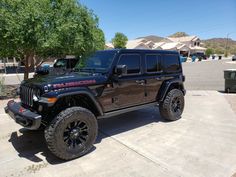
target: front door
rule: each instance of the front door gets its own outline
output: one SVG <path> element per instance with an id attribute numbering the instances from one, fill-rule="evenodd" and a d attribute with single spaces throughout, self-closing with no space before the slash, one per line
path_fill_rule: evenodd
<path id="1" fill-rule="evenodd" d="M 141 55 L 137 53 L 138 54 L 121 54 L 118 61 L 117 65 L 126 65 L 127 67 L 127 75 L 120 76 L 117 81 L 113 83 L 114 89 L 114 94 L 112 99 L 113 101 L 114 106 L 118 108 L 118 109 L 138 105 L 143 103 L 145 95 L 144 91 L 145 87 L 145 80 L 142 79 L 141 60 Z"/>

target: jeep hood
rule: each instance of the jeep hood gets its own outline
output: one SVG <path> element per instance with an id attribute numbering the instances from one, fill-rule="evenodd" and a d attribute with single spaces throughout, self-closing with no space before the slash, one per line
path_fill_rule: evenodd
<path id="1" fill-rule="evenodd" d="M 92 74 L 90 73 L 79 73 L 73 72 L 75 73 L 69 73 L 62 75 L 43 75 L 37 76 L 34 78 L 29 79 L 25 81 L 23 81 L 22 85 L 41 87 L 42 89 L 42 87 L 50 85 L 53 89 L 67 88 L 72 87 L 76 87 L 94 85 L 101 84 L 107 81 L 107 77 L 108 76 L 97 73 Z"/>

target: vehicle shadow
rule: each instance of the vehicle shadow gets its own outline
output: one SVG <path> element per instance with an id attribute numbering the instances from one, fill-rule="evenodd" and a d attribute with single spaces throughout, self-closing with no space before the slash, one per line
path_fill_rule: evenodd
<path id="1" fill-rule="evenodd" d="M 158 109 L 148 108 L 149 109 L 144 109 L 136 111 L 131 112 L 117 116 L 105 119 L 98 120 L 99 130 L 97 139 L 95 144 L 100 143 L 102 139 L 134 129 L 141 127 L 154 122 L 168 122 L 161 118 Z M 20 133 L 13 132 L 10 137 L 9 142 L 11 142 L 16 151 L 20 154 L 17 155 L 22 158 L 25 158 L 33 162 L 41 162 L 45 159 L 48 163 L 53 165 L 60 164 L 66 162 L 66 161 L 59 159 L 52 154 L 48 149 L 45 142 L 44 135 L 44 131 L 31 131 L 24 129 L 20 129 Z M 90 153 L 96 149 L 95 145 L 90 152 Z M 43 155 L 46 158 L 42 158 Z"/>
<path id="2" fill-rule="evenodd" d="M 96 143 L 100 143 L 104 138 L 119 134 L 130 130 L 145 126 L 146 125 L 156 122 L 163 122 L 168 123 L 168 121 L 167 121 L 161 117 L 159 112 L 157 108 L 150 107 L 152 108 L 148 108 L 130 112 L 109 118 L 99 120 L 98 122 L 99 128 L 99 132 L 104 135 L 103 136 L 102 138 L 98 137 Z"/>
<path id="3" fill-rule="evenodd" d="M 64 162 L 61 160 L 52 155 L 45 144 L 44 133 L 43 131 L 31 131 L 23 128 L 18 131 L 21 133 L 15 132 L 13 132 L 10 137 L 9 142 L 11 142 L 13 146 L 18 153 L 18 156 L 22 158 L 25 158 L 33 162 L 42 162 L 43 160 L 44 159 L 40 157 L 44 156 L 45 157 L 47 162 L 51 164 L 56 164 Z"/>

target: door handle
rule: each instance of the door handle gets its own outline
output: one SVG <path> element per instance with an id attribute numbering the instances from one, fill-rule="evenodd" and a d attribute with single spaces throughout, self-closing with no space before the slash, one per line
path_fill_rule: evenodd
<path id="1" fill-rule="evenodd" d="M 164 79 L 164 77 L 157 77 L 156 80 L 160 81 Z"/>
<path id="2" fill-rule="evenodd" d="M 145 83 L 145 80 L 135 80 L 137 81 L 135 82 L 140 84 L 141 83 Z"/>
<path id="3" fill-rule="evenodd" d="M 139 85 L 144 85 L 145 84 L 145 80 L 136 80 L 136 83 Z"/>

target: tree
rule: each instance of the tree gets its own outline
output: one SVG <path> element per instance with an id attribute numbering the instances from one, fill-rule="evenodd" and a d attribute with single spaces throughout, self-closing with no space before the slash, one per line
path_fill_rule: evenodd
<path id="1" fill-rule="evenodd" d="M 0 5 L 0 57 L 16 56 L 23 60 L 25 65 L 25 72 L 24 79 L 28 79 L 28 73 L 30 68 L 34 67 L 38 60 L 53 56 L 56 57 L 68 55 L 74 55 L 82 57 L 98 49 L 103 49 L 105 42 L 103 31 L 98 26 L 98 17 L 84 6 L 83 6 L 75 0 L 29 0 L 1 0 Z"/>
<path id="2" fill-rule="evenodd" d="M 206 56 L 209 57 L 211 57 L 209 56 L 213 54 L 213 49 L 209 48 L 207 48 L 205 52 Z"/>
<path id="3" fill-rule="evenodd" d="M 175 37 L 173 38 L 177 37 L 181 37 L 190 36 L 186 33 L 184 32 L 177 32 L 173 34 L 168 37 Z"/>
<path id="4" fill-rule="evenodd" d="M 126 43 L 127 45 L 128 38 L 122 33 L 117 32 L 115 35 L 116 36 L 112 39 L 112 43 L 114 47 L 115 48 L 126 48 Z"/>
<path id="5" fill-rule="evenodd" d="M 217 54 L 224 54 L 224 50 L 220 48 L 214 48 L 214 53 Z"/>

